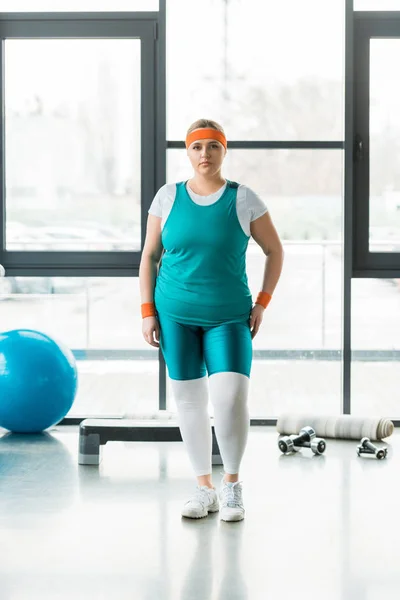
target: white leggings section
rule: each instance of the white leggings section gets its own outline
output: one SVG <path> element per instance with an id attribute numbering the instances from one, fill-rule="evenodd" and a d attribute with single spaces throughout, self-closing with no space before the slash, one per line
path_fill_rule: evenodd
<path id="1" fill-rule="evenodd" d="M 182 439 L 187 451 L 196 476 L 212 474 L 211 456 L 212 448 L 212 437 L 210 417 L 208 411 L 209 397 L 214 409 L 214 428 L 224 467 L 225 472 L 229 474 L 235 474 L 239 472 L 240 464 L 246 447 L 250 422 L 248 407 L 249 378 L 242 374 L 233 372 L 220 372 L 204 378 L 188 380 L 170 380 L 177 408 L 179 425 Z"/>

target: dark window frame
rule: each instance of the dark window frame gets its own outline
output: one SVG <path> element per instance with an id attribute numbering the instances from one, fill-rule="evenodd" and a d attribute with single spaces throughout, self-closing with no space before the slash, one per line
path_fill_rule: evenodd
<path id="1" fill-rule="evenodd" d="M 9 39 L 100 39 L 141 39 L 141 249 L 144 243 L 148 209 L 158 185 L 156 173 L 157 90 L 160 86 L 158 79 L 162 70 L 158 69 L 158 13 L 135 12 L 130 13 L 0 13 L 0 80 L 2 88 L 0 99 L 1 114 L 4 115 L 4 53 L 5 41 Z M 10 251 L 5 248 L 6 209 L 5 190 L 5 153 L 4 116 L 0 123 L 0 204 L 2 223 L 0 230 L 0 262 L 5 268 L 8 276 L 60 276 L 107 277 L 138 276 L 141 251 Z"/>
<path id="2" fill-rule="evenodd" d="M 400 12 L 379 12 L 375 11 L 363 12 L 355 11 L 354 16 L 354 96 L 353 113 L 354 117 L 353 158 L 354 171 L 353 190 L 353 255 L 352 276 L 356 278 L 387 278 L 400 277 L 400 252 L 370 252 L 369 247 L 369 190 L 370 166 L 369 162 L 370 152 L 369 127 L 370 49 L 370 38 L 400 38 Z"/>

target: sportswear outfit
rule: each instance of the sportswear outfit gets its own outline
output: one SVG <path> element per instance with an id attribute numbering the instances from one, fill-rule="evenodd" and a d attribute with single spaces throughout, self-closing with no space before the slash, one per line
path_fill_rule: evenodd
<path id="1" fill-rule="evenodd" d="M 213 195 L 205 196 L 196 195 L 185 182 L 164 185 L 157 193 L 148 212 L 161 218 L 163 253 L 154 291 L 154 301 L 160 328 L 160 344 L 167 367 L 177 408 L 180 431 L 196 476 L 212 473 L 211 457 L 212 437 L 208 406 L 209 396 L 214 408 L 214 426 L 225 472 L 234 474 L 239 472 L 240 463 L 246 446 L 249 426 L 249 415 L 247 402 L 252 358 L 252 343 L 249 321 L 253 304 L 246 273 L 246 252 L 250 236 L 250 222 L 268 211 L 264 203 L 250 188 L 228 180 L 225 185 Z M 183 509 L 183 516 L 203 516 L 218 509 L 218 501 L 214 490 L 199 485 L 194 497 Z M 240 511 L 235 505 L 242 506 L 241 483 L 229 484 L 223 483 L 219 498 L 222 502 L 221 517 L 236 521 Z"/>

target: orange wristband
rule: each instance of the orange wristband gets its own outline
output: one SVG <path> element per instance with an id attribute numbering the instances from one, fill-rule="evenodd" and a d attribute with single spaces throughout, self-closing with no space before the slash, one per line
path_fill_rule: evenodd
<path id="1" fill-rule="evenodd" d="M 264 292 L 259 292 L 259 293 L 255 302 L 255 304 L 259 304 L 265 308 L 263 309 L 267 308 L 268 305 L 271 300 L 272 296 L 268 293 Z"/>
<path id="2" fill-rule="evenodd" d="M 152 302 L 148 303 L 145 303 L 141 304 L 141 312 L 142 318 L 145 318 L 151 316 L 156 316 L 155 306 L 156 305 Z"/>

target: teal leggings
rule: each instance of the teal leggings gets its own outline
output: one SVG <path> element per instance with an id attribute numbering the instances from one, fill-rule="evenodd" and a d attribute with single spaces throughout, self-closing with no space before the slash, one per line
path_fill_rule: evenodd
<path id="1" fill-rule="evenodd" d="M 228 323 L 210 327 L 181 324 L 159 313 L 157 314 L 160 325 L 160 345 L 168 368 L 169 378 L 177 380 L 188 380 L 195 379 L 221 372 L 235 372 L 250 377 L 252 358 L 252 345 L 251 334 L 248 320 L 240 322 Z"/>

